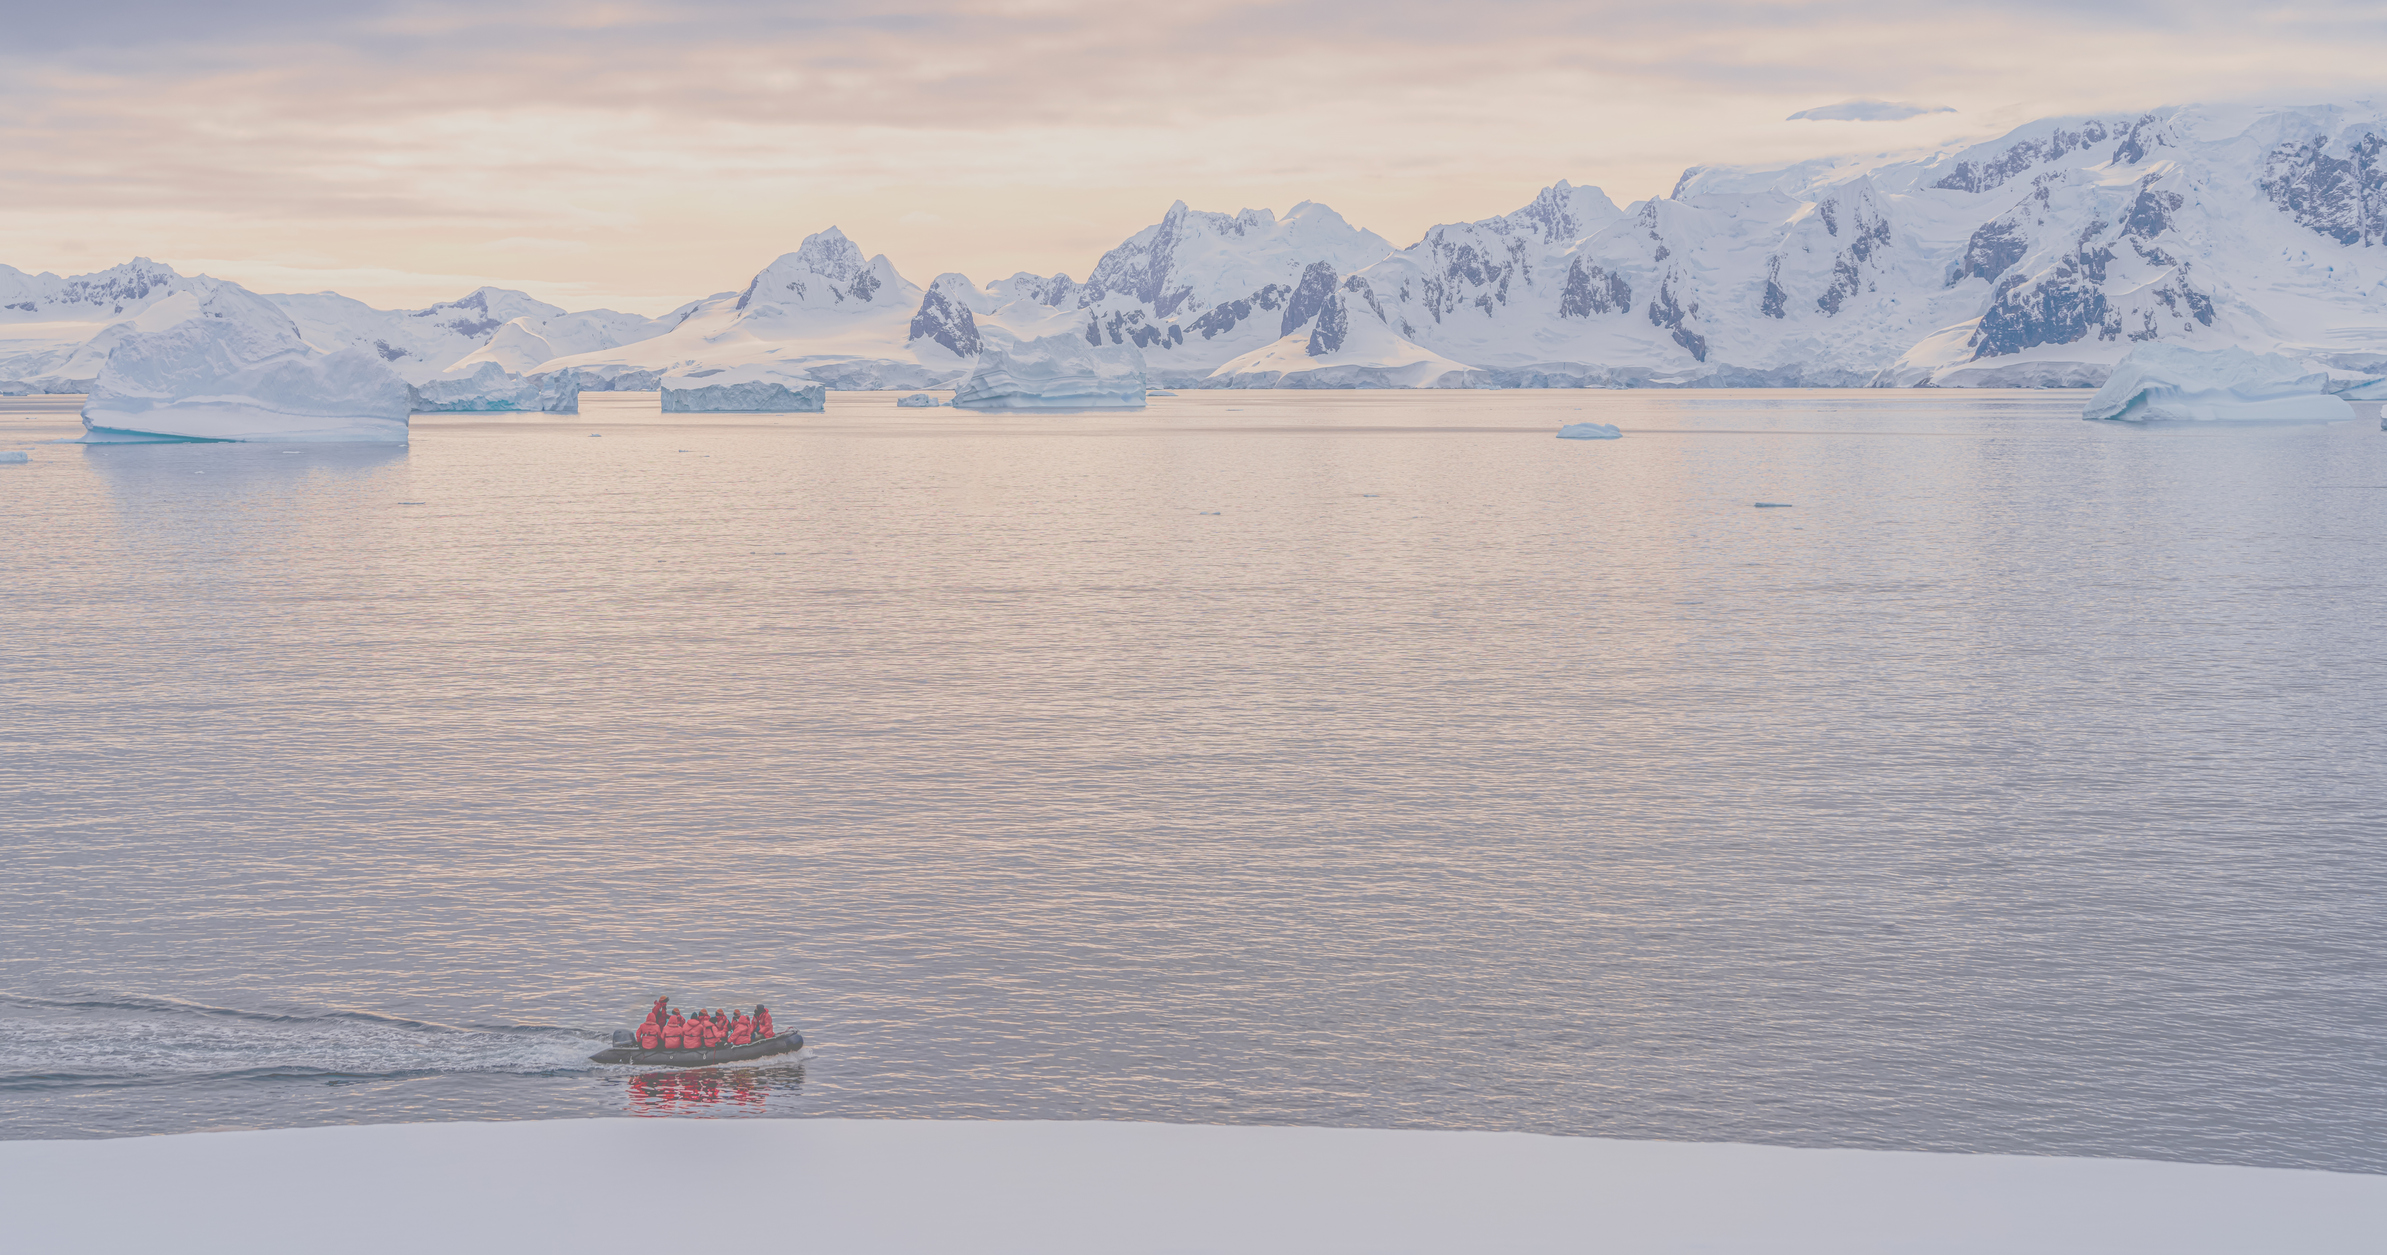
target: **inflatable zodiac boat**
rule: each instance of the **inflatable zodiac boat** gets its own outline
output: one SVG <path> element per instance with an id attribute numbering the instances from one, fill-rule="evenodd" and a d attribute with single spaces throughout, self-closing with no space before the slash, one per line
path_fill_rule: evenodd
<path id="1" fill-rule="evenodd" d="M 668 1067 L 700 1067 L 746 1061 L 795 1052 L 804 1046 L 801 1032 L 791 1031 L 750 1044 L 688 1049 L 661 1048 L 650 1050 L 638 1048 L 634 1033 L 618 1029 L 613 1035 L 614 1046 L 589 1057 L 595 1063 Z"/>

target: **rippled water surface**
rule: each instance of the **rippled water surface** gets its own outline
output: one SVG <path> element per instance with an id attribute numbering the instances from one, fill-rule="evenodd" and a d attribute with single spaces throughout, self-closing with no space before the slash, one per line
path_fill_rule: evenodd
<path id="1" fill-rule="evenodd" d="M 651 396 L 591 396 L 579 418 L 430 416 L 404 449 L 70 445 L 72 402 L 17 400 L 1 413 L 0 520 L 0 1137 L 61 1137 L 342 1122 L 653 1113 L 1103 1118 L 1497 1129 L 1785 1144 L 2095 1154 L 2387 1171 L 2387 437 L 2372 424 L 2130 431 L 2078 421 L 2082 393 L 1188 394 L 1134 415 L 983 418 L 840 393 L 822 416 L 659 416 Z M 666 1078 L 584 1063 L 597 1038 L 663 990 L 692 1005 L 766 1001 L 816 1043 L 800 1062 Z M 1617 422 L 1620 442 L 1557 442 L 1557 425 Z"/>

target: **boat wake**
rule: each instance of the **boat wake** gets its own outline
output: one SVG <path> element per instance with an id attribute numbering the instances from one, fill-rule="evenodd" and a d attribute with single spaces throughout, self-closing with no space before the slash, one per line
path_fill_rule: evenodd
<path id="1" fill-rule="evenodd" d="M 387 1080 L 455 1073 L 550 1075 L 590 1071 L 587 1055 L 604 1039 L 594 1032 L 561 1027 L 451 1025 L 357 1012 L 291 1016 L 157 998 L 47 999 L 0 992 L 0 1092 L 63 1088 L 119 1088 L 221 1080 L 301 1079 L 318 1082 Z"/>

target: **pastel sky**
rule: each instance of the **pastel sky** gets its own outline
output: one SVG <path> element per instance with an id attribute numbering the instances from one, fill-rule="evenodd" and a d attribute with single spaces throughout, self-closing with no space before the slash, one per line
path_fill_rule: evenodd
<path id="1" fill-rule="evenodd" d="M 1085 274 L 1097 256 L 1178 200 L 1220 211 L 1318 200 L 1403 245 L 1434 223 L 1506 213 L 1558 178 L 1603 186 L 1620 202 L 1666 192 L 1683 167 L 1927 147 L 2045 117 L 2214 100 L 2326 101 L 2375 95 L 2387 70 L 2387 5 L 2335 1 L 2258 5 L 2179 0 L 1936 4 L 1905 0 L 1212 0 L 817 3 L 812 0 L 139 0 L 13 6 L 0 42 L 0 260 L 26 270 L 89 271 L 141 254 L 270 290 L 338 290 L 384 305 L 418 305 L 498 282 L 574 308 L 600 305 L 651 313 L 743 282 L 806 234 L 834 223 L 918 282 L 955 269 L 982 281 L 1021 270 Z"/>

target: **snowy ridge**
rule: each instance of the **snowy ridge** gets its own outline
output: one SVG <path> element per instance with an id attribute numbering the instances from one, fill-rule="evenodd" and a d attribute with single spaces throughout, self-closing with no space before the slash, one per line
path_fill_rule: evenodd
<path id="1" fill-rule="evenodd" d="M 518 377 L 568 370 L 582 389 L 654 389 L 666 371 L 766 363 L 836 389 L 948 387 L 969 376 L 995 330 L 1022 341 L 1069 333 L 1140 351 L 1159 386 L 1676 386 L 2097 386 L 2137 343 L 2284 354 L 2332 370 L 2387 374 L 2387 155 L 2387 113 L 2362 102 L 2314 106 L 2182 106 L 2131 114 L 2041 119 L 1991 141 L 1931 152 L 1817 159 L 1776 167 L 1690 167 L 1668 195 L 1619 207 L 1598 189 L 1559 181 L 1510 214 L 1435 227 L 1402 250 L 1318 204 L 1212 213 L 1177 204 L 1099 258 L 1085 280 L 1021 272 L 981 287 L 955 273 L 918 287 L 832 226 L 728 290 L 651 320 L 599 310 L 568 313 L 506 289 L 486 288 L 419 311 L 377 311 L 332 293 L 273 297 L 316 348 L 369 347 L 414 383 L 487 361 Z M 222 285 L 142 259 L 73 279 L 0 268 L 0 391 L 63 391 L 87 387 L 112 342 L 108 328 L 172 294 Z"/>

